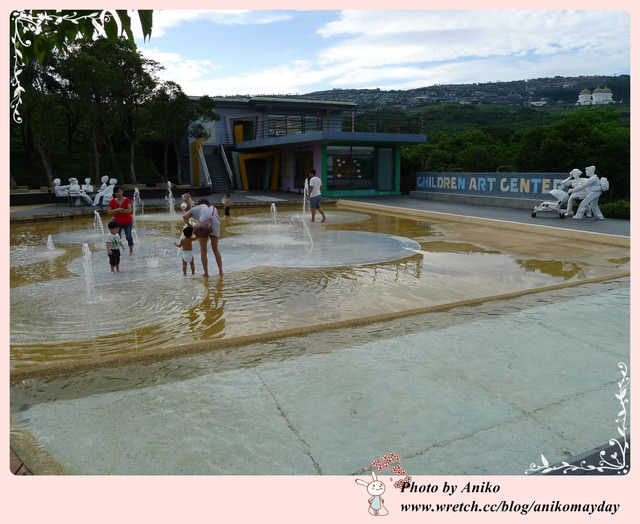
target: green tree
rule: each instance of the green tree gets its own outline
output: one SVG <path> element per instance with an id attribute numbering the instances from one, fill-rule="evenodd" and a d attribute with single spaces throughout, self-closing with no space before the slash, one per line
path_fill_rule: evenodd
<path id="1" fill-rule="evenodd" d="M 52 157 L 52 152 L 58 150 L 62 145 L 59 131 L 63 117 L 59 100 L 59 84 L 52 67 L 44 65 L 37 61 L 32 61 L 24 70 L 23 75 L 31 85 L 31 89 L 23 95 L 23 144 L 25 157 L 34 151 L 39 159 L 47 181 L 51 186 L 54 179 Z M 22 126 L 14 122 L 13 127 Z"/>
<path id="2" fill-rule="evenodd" d="M 494 129 L 489 132 L 483 129 L 476 129 L 453 134 L 441 133 L 431 137 L 429 143 L 404 149 L 404 157 L 421 170 L 438 171 L 495 171 L 499 166 L 512 163 L 512 156 L 510 144 L 504 144 L 505 134 Z"/>
<path id="3" fill-rule="evenodd" d="M 129 177 L 132 183 L 137 182 L 134 164 L 138 132 L 141 120 L 141 108 L 150 98 L 157 83 L 154 74 L 158 67 L 158 63 L 142 58 L 138 51 L 133 51 L 122 38 L 112 43 L 102 37 L 93 41 L 78 43 L 70 47 L 58 71 L 66 82 L 66 86 L 74 96 L 77 103 L 82 109 L 94 157 L 96 178 L 100 177 L 101 162 L 99 143 L 105 146 L 109 154 L 118 180 L 123 179 L 117 160 L 114 140 L 124 136 L 128 145 L 129 153 Z"/>
<path id="4" fill-rule="evenodd" d="M 60 62 L 58 72 L 64 80 L 65 86 L 70 95 L 70 100 L 83 116 L 82 127 L 87 137 L 89 148 L 92 154 L 92 161 L 95 179 L 99 181 L 102 171 L 102 161 L 101 146 L 109 142 L 108 136 L 115 127 L 115 117 L 113 109 L 110 103 L 109 72 L 108 68 L 103 68 L 100 58 L 88 50 L 89 45 L 85 46 L 76 45 L 69 49 L 64 58 Z M 117 163 L 113 162 L 114 175 L 121 180 L 121 176 Z"/>
<path id="5" fill-rule="evenodd" d="M 189 123 L 187 116 L 190 100 L 177 83 L 169 81 L 158 85 L 145 109 L 146 117 L 146 132 L 147 136 L 161 140 L 163 144 L 163 178 L 165 182 L 169 180 L 168 165 L 169 148 L 173 145 L 178 159 L 178 139 L 183 135 Z M 182 183 L 181 164 L 178 160 L 177 182 Z"/>
<path id="6" fill-rule="evenodd" d="M 146 130 L 147 136 L 161 140 L 163 144 L 163 178 L 165 182 L 169 179 L 168 166 L 168 158 L 169 148 L 173 147 L 177 158 L 179 158 L 179 141 L 184 135 L 190 124 L 197 121 L 211 121 L 218 120 L 219 116 L 215 111 L 215 102 L 211 97 L 203 96 L 194 102 L 185 94 L 177 83 L 170 81 L 159 84 L 146 108 Z M 182 183 L 182 163 L 178 161 L 176 177 L 178 184 Z M 193 132 L 191 136 L 196 136 Z"/>
<path id="7" fill-rule="evenodd" d="M 549 125 L 532 127 L 522 132 L 518 138 L 519 145 L 517 155 L 518 169 L 522 171 L 562 171 L 567 172 L 576 167 L 584 172 L 585 166 L 596 165 L 599 176 L 606 176 L 610 182 L 609 197 L 629 198 L 630 148 L 630 129 L 620 124 L 620 114 L 612 107 L 606 108 L 586 108 L 575 111 L 562 120 Z"/>
<path id="8" fill-rule="evenodd" d="M 129 173 L 132 184 L 137 182 L 135 170 L 135 154 L 139 129 L 142 124 L 142 108 L 150 101 L 157 83 L 155 74 L 160 67 L 156 62 L 144 58 L 138 53 L 122 47 L 120 54 L 113 65 L 118 76 L 114 97 L 117 113 L 129 146 Z"/>

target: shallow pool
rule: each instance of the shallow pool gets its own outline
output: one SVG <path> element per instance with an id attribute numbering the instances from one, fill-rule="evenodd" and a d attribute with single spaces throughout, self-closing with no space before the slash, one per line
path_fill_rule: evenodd
<path id="1" fill-rule="evenodd" d="M 184 277 L 174 243 L 180 236 L 183 225 L 178 217 L 155 213 L 137 219 L 135 256 L 122 255 L 121 275 L 110 274 L 101 234 L 92 217 L 69 220 L 52 220 L 11 226 L 11 369 L 31 369 L 47 365 L 105 358 L 137 358 L 140 354 L 209 349 L 241 337 L 275 337 L 297 330 L 316 330 L 342 323 L 356 323 L 469 301 L 586 280 L 629 270 L 628 248 L 569 239 L 547 239 L 536 232 L 502 229 L 480 224 L 465 224 L 332 209 L 326 225 L 302 223 L 295 212 L 279 211 L 276 224 L 267 211 L 238 213 L 223 225 L 220 246 L 226 276 L 204 279 L 199 276 L 199 248 L 195 246 L 197 275 Z M 91 250 L 91 279 L 87 277 L 81 243 L 88 243 Z M 53 251 L 46 246 L 49 236 L 54 241 Z"/>

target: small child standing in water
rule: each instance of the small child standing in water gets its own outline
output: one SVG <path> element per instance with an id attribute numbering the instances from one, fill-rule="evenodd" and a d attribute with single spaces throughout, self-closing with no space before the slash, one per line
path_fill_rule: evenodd
<path id="1" fill-rule="evenodd" d="M 224 214 L 226 219 L 230 219 L 230 212 L 231 202 L 229 193 L 226 193 L 222 200 L 222 204 L 224 205 Z"/>
<path id="2" fill-rule="evenodd" d="M 108 223 L 108 228 L 109 232 L 106 237 L 106 246 L 110 264 L 111 273 L 120 272 L 119 268 L 120 256 L 120 236 L 116 233 L 118 232 L 119 224 L 113 220 Z"/>
<path id="3" fill-rule="evenodd" d="M 187 265 L 190 265 L 192 274 L 195 274 L 195 266 L 192 249 L 193 235 L 193 230 L 191 226 L 186 226 L 183 230 L 183 235 L 179 242 L 174 242 L 174 245 L 182 249 L 182 254 L 181 252 L 182 260 L 183 273 L 186 277 L 187 271 Z"/>

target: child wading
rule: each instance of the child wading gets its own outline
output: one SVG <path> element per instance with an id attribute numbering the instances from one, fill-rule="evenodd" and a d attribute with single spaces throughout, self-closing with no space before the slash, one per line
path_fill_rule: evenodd
<path id="1" fill-rule="evenodd" d="M 230 219 L 230 211 L 231 205 L 230 194 L 226 193 L 222 200 L 222 204 L 224 205 L 224 215 L 226 219 Z"/>
<path id="2" fill-rule="evenodd" d="M 179 242 L 174 242 L 174 246 L 181 248 L 183 274 L 186 276 L 187 272 L 187 265 L 190 265 L 192 274 L 195 274 L 195 266 L 192 249 L 193 235 L 193 230 L 191 226 L 186 226 L 183 230 L 183 236 Z"/>
<path id="3" fill-rule="evenodd" d="M 106 245 L 111 271 L 111 273 L 120 272 L 119 268 L 120 256 L 120 237 L 117 233 L 119 226 L 118 222 L 110 221 L 108 225 L 109 232 L 106 237 Z"/>

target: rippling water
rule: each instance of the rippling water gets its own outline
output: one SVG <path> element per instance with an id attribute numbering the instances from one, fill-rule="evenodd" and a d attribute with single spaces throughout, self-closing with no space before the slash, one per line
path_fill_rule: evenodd
<path id="1" fill-rule="evenodd" d="M 36 367 L 40 364 L 200 344 L 215 340 L 338 323 L 519 291 L 592 276 L 629 266 L 624 249 L 616 256 L 604 255 L 594 261 L 553 254 L 556 246 L 543 242 L 545 259 L 535 247 L 540 238 L 519 233 L 518 238 L 534 256 L 510 247 L 508 236 L 491 244 L 476 226 L 465 235 L 465 226 L 330 209 L 326 225 L 301 223 L 296 212 L 278 211 L 276 224 L 269 211 L 238 211 L 230 221 L 223 220 L 220 244 L 225 272 L 224 278 L 200 278 L 199 245 L 194 246 L 197 275 L 183 277 L 178 250 L 172 245 L 180 236 L 184 224 L 166 213 L 144 215 L 136 219 L 134 257 L 123 252 L 120 275 L 110 275 L 102 234 L 94 230 L 94 219 L 55 220 L 11 225 L 11 362 L 13 368 Z M 81 244 L 90 244 L 95 290 L 87 300 Z M 56 249 L 47 249 L 47 235 L 51 235 Z M 216 267 L 209 251 L 209 267 Z"/>

